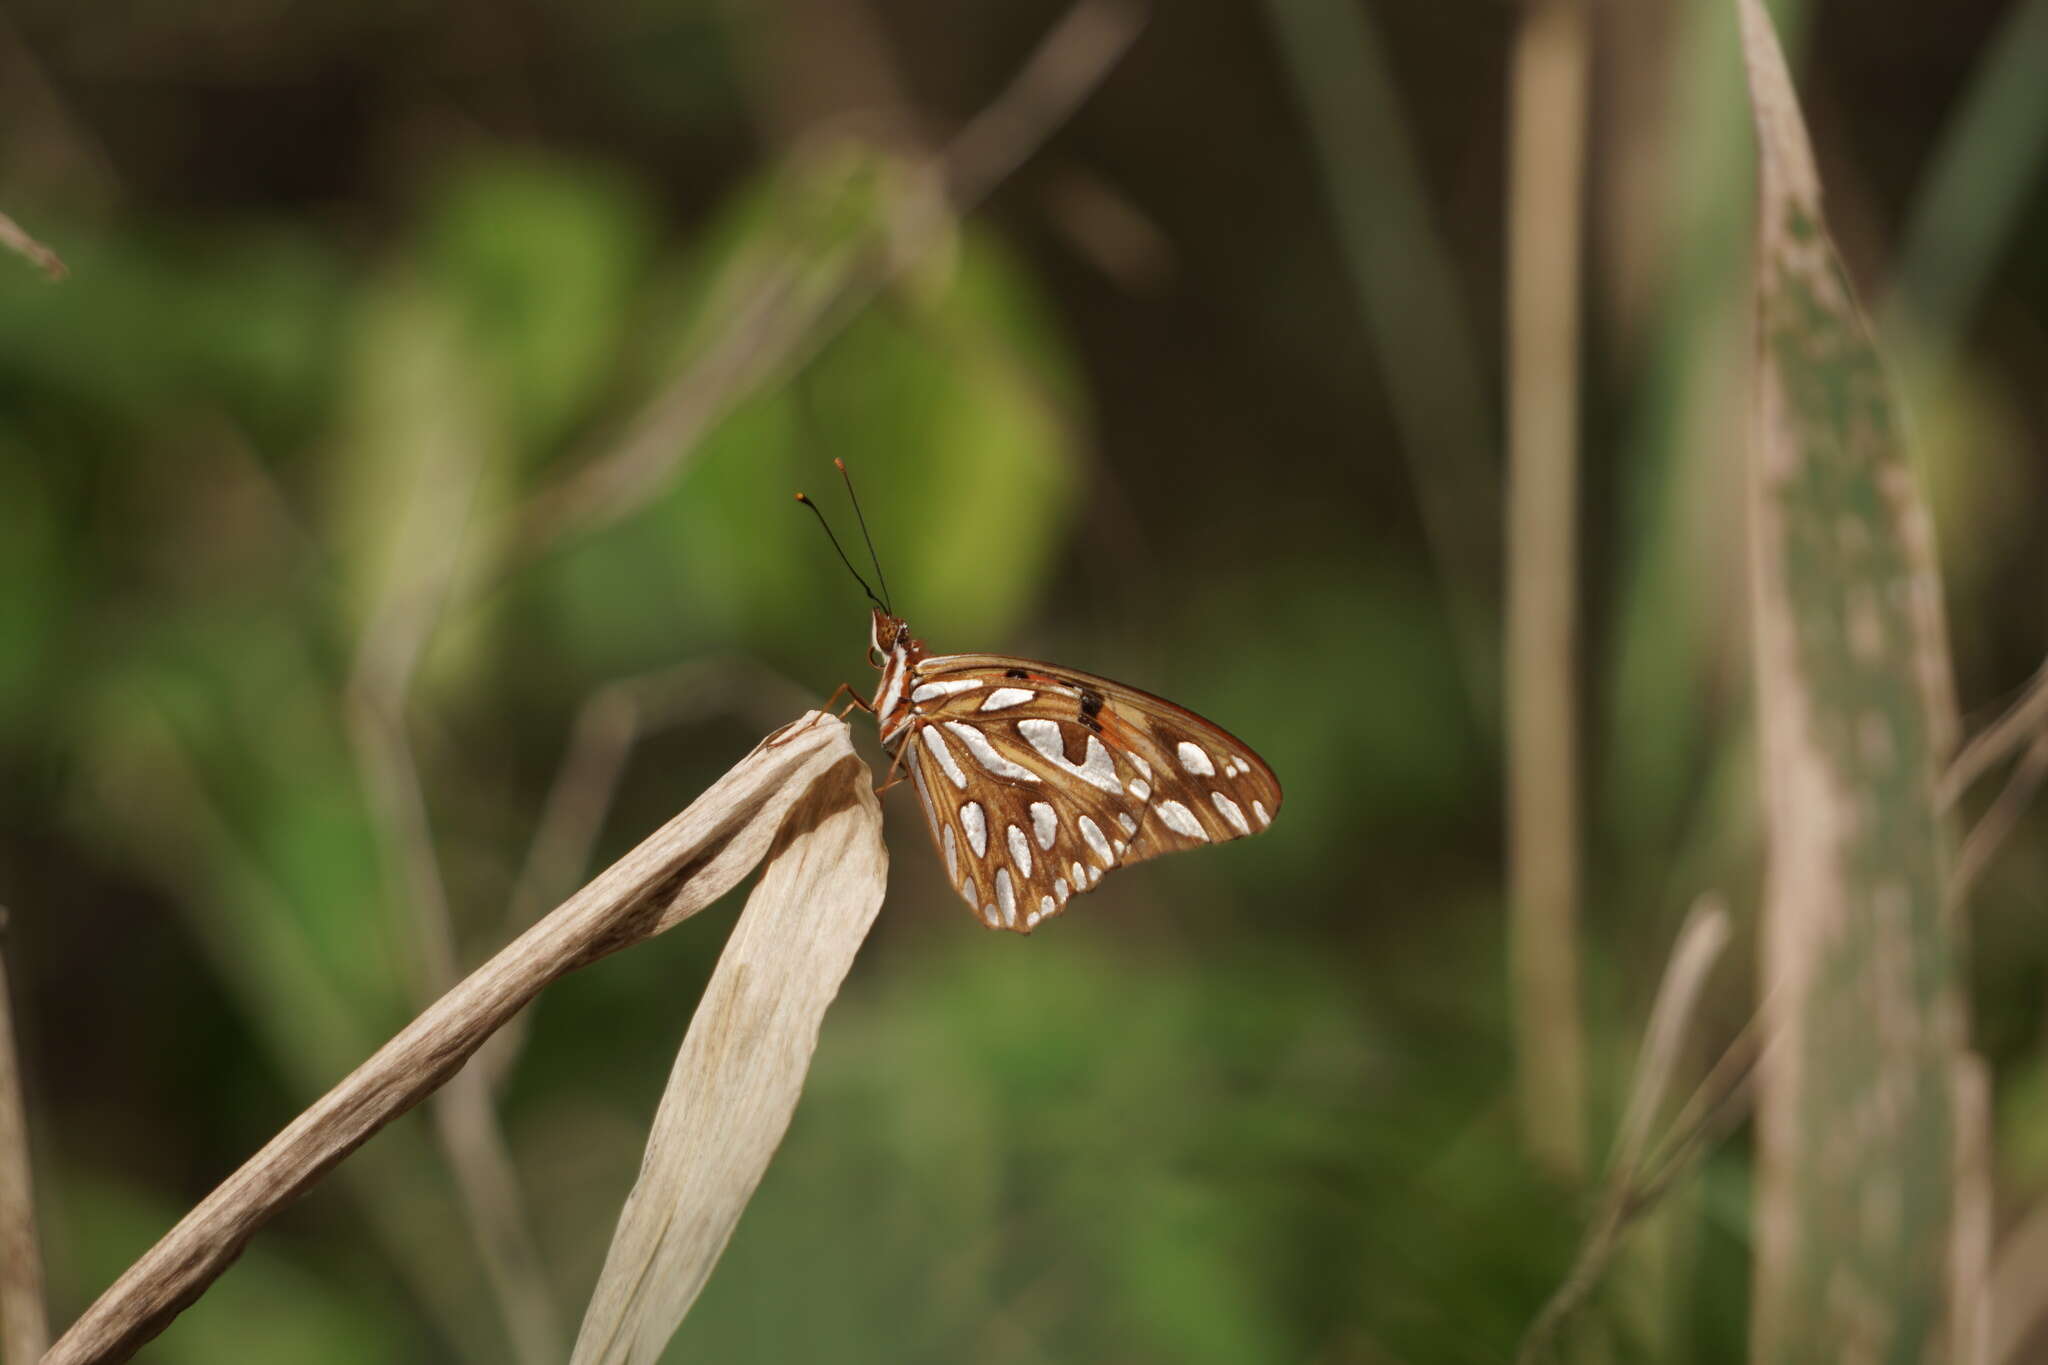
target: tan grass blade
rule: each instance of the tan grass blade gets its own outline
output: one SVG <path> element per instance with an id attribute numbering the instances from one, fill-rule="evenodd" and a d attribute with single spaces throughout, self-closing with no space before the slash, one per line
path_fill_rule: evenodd
<path id="1" fill-rule="evenodd" d="M 1629 1225 L 1648 1211 L 1669 1181 L 1649 1189 L 1652 1128 L 1677 1072 L 1707 978 L 1730 939 L 1729 916 L 1718 895 L 1701 896 L 1682 925 L 1654 1002 L 1597 1206 L 1570 1272 L 1527 1329 L 1516 1357 L 1517 1365 L 1533 1365 L 1554 1357 L 1563 1328 L 1597 1286 L 1619 1250 Z M 1685 1146 L 1691 1129 L 1682 1116 L 1671 1137 Z"/>
<path id="2" fill-rule="evenodd" d="M 0 248 L 11 250 L 23 256 L 40 269 L 52 280 L 62 280 L 68 276 L 68 268 L 55 251 L 33 238 L 8 215 L 0 212 Z"/>
<path id="3" fill-rule="evenodd" d="M 1935 790 L 1956 726 L 1930 523 L 1906 461 L 1899 420 L 1865 320 L 1825 231 L 1818 174 L 1781 50 L 1760 0 L 1737 0 L 1759 146 L 1758 342 L 1749 479 L 1757 696 L 1770 846 L 1762 935 L 1764 1024 L 1773 1045 L 1760 1067 L 1753 1358 L 1764 1364 L 1841 1359 L 1923 1360 L 1935 1354 L 1945 1311 L 1961 1011 L 1952 921 L 1944 912 L 1946 850 Z"/>
<path id="4" fill-rule="evenodd" d="M 70 1365 L 126 1359 L 207 1289 L 262 1225 L 369 1137 L 445 1083 L 490 1035 L 549 984 L 566 973 L 673 927 L 725 893 L 770 852 L 792 811 L 822 782 L 843 787 L 843 766 L 859 762 L 844 724 L 812 712 L 751 753 L 682 812 L 440 998 L 260 1150 L 188 1214 L 89 1307 L 44 1358 L 44 1365 Z"/>
<path id="5" fill-rule="evenodd" d="M 792 812 L 696 1011 L 657 1112 L 638 1179 L 624 1207 L 571 1359 L 578 1365 L 655 1361 L 702 1288 L 790 1123 L 824 1017 L 879 909 L 886 885 L 887 857 L 880 835 L 880 810 L 866 766 L 851 758 L 821 778 Z"/>
<path id="6" fill-rule="evenodd" d="M 38 1235 L 23 1082 L 14 1038 L 13 1013 L 4 960 L 0 958 L 0 1358 L 7 1365 L 29 1365 L 40 1358 L 48 1345 L 47 1312 L 44 1299 L 44 1275 Z M 0 908 L 0 933 L 5 931 L 7 911 Z"/>

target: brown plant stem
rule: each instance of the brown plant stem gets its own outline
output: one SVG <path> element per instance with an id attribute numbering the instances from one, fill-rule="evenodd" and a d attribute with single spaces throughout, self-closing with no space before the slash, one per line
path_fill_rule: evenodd
<path id="1" fill-rule="evenodd" d="M 672 820 L 441 997 L 281 1132 L 193 1209 L 88 1308 L 45 1357 L 44 1365 L 73 1365 L 126 1359 L 206 1290 L 262 1225 L 368 1138 L 447 1082 L 487 1037 L 550 983 L 568 972 L 669 929 L 728 891 L 762 858 L 791 807 L 821 775 L 854 755 L 844 725 L 812 713 L 757 749 Z"/>

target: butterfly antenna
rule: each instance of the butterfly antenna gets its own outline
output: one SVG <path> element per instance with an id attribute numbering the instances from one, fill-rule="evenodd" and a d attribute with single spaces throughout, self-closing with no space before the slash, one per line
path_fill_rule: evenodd
<path id="1" fill-rule="evenodd" d="M 865 523 L 864 517 L 847 468 L 843 460 L 835 457 L 834 463 L 841 474 L 856 512 L 857 519 L 881 588 L 885 611 L 893 615 L 893 610 L 887 605 L 890 595 L 879 559 Z"/>
<path id="2" fill-rule="evenodd" d="M 797 501 L 810 509 L 817 518 L 842 561 L 861 586 L 870 600 L 885 611 L 889 610 L 885 601 L 879 598 L 855 569 L 817 505 L 801 491 L 795 494 Z"/>

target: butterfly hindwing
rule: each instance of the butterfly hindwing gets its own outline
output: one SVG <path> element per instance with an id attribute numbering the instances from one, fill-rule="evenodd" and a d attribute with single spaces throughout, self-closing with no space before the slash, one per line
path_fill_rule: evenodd
<path id="1" fill-rule="evenodd" d="M 1267 766 L 1230 734 L 1170 702 L 1108 679 L 1001 655 L 956 655 L 920 660 L 910 683 L 910 765 L 932 834 L 954 885 L 986 923 L 1027 931 L 1115 866 L 1256 832 L 1268 824 L 1281 803 L 1280 786 Z"/>

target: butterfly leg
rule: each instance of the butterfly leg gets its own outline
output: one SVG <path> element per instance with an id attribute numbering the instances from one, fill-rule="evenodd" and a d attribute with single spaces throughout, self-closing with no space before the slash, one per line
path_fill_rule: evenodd
<path id="1" fill-rule="evenodd" d="M 847 683 L 842 683 L 827 699 L 820 709 L 829 710 L 843 693 L 849 697 L 848 705 L 838 712 L 838 718 L 842 720 L 855 708 L 872 713 L 873 709 L 872 704 L 865 699 Z"/>
<path id="2" fill-rule="evenodd" d="M 903 763 L 904 756 L 908 751 L 909 747 L 906 743 L 895 752 L 889 767 L 885 773 L 883 782 L 876 788 L 877 795 L 884 793 L 894 786 L 905 780 L 905 774 L 899 774 L 897 770 Z"/>
<path id="3" fill-rule="evenodd" d="M 851 697 L 848 705 L 839 711 L 836 718 L 843 721 L 846 715 L 856 708 L 872 712 L 872 705 L 853 690 L 851 684 L 842 683 L 825 701 L 819 710 L 828 711 L 843 693 Z M 794 727 L 788 727 L 787 732 L 779 731 L 767 741 L 764 747 L 775 748 L 795 734 Z"/>

